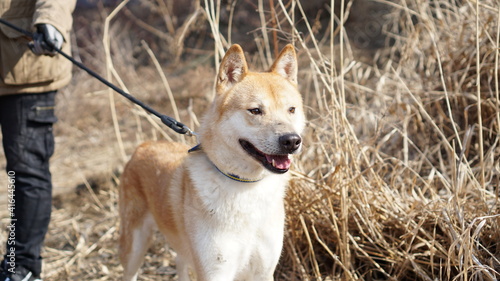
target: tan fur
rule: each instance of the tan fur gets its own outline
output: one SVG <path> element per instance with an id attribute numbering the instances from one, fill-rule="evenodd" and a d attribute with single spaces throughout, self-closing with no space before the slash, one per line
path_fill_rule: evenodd
<path id="1" fill-rule="evenodd" d="M 188 153 L 189 146 L 163 141 L 145 143 L 139 146 L 124 170 L 120 185 L 120 259 L 124 269 L 124 280 L 136 280 L 138 270 L 149 245 L 153 230 L 158 229 L 165 235 L 170 245 L 177 253 L 177 272 L 180 280 L 189 280 L 189 270 L 193 271 L 198 281 L 209 280 L 273 280 L 273 273 L 279 258 L 282 246 L 284 219 L 283 201 L 291 155 L 297 153 L 301 145 L 299 135 L 303 130 L 305 121 L 301 98 L 296 86 L 297 66 L 295 52 L 291 45 L 286 46 L 271 68 L 270 72 L 262 73 L 249 72 L 241 47 L 234 44 L 226 54 L 221 64 L 216 86 L 217 97 L 203 119 L 200 131 L 201 152 Z M 217 169 L 246 179 L 259 180 L 251 183 L 234 181 L 221 173 Z M 259 108 L 263 114 L 255 114 L 251 109 Z"/>

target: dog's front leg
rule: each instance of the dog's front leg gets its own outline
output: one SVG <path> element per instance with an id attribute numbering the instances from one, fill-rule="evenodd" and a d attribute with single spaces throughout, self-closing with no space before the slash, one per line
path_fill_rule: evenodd
<path id="1" fill-rule="evenodd" d="M 183 256 L 178 254 L 176 258 L 176 267 L 178 279 L 180 281 L 189 281 L 191 280 L 189 274 L 189 266 Z"/>
<path id="2" fill-rule="evenodd" d="M 221 229 L 221 224 L 216 227 L 209 222 L 205 221 L 196 223 L 197 227 L 190 231 L 192 250 L 196 275 L 198 281 L 234 281 L 247 255 L 245 247 L 241 247 L 245 240 L 231 232 L 227 232 Z"/>
<path id="3" fill-rule="evenodd" d="M 241 251 L 239 245 L 229 238 L 223 239 L 218 238 L 217 241 L 204 241 L 205 243 L 198 244 L 196 252 L 197 252 L 197 262 L 196 271 L 198 280 L 209 281 L 234 281 L 237 273 L 241 266 L 240 264 L 241 260 Z"/>

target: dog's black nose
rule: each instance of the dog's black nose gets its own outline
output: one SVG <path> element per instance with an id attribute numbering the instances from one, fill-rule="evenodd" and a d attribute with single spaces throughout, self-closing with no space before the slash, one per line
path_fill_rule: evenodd
<path id="1" fill-rule="evenodd" d="M 288 153 L 291 153 L 295 151 L 300 148 L 301 142 L 301 137 L 297 134 L 293 133 L 291 134 L 287 134 L 279 137 L 279 142 L 283 150 Z"/>

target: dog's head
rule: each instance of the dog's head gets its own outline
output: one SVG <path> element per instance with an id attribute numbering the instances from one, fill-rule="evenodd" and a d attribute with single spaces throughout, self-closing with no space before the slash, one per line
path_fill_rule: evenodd
<path id="1" fill-rule="evenodd" d="M 239 45 L 233 45 L 227 52 L 221 63 L 216 85 L 216 96 L 212 107 L 205 117 L 201 130 L 201 141 L 205 151 L 211 160 L 221 169 L 247 177 L 255 177 L 258 172 L 269 171 L 275 173 L 284 173 L 289 170 L 292 160 L 292 155 L 300 151 L 302 144 L 301 134 L 305 125 L 305 119 L 302 102 L 302 98 L 297 88 L 297 61 L 294 47 L 288 44 L 281 52 L 269 71 L 261 73 L 249 72 L 243 51 Z"/>

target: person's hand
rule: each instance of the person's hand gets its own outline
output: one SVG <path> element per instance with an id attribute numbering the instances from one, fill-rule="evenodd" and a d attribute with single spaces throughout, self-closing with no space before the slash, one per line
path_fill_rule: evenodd
<path id="1" fill-rule="evenodd" d="M 37 55 L 46 55 L 53 56 L 57 54 L 55 48 L 59 50 L 62 46 L 64 39 L 62 34 L 53 26 L 49 24 L 39 24 L 36 26 L 38 31 L 33 34 L 33 41 L 29 45 L 31 51 Z"/>

